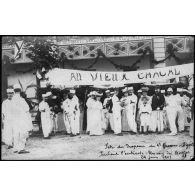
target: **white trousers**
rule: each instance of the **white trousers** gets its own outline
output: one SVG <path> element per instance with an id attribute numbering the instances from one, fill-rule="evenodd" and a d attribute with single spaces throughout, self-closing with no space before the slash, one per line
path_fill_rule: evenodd
<path id="1" fill-rule="evenodd" d="M 152 111 L 151 118 L 151 129 L 154 133 L 155 132 L 157 128 L 158 132 L 163 132 L 164 128 L 163 119 L 163 111 L 159 110 L 154 110 L 156 111 Z"/>
<path id="2" fill-rule="evenodd" d="M 77 131 L 75 127 L 76 119 L 76 117 L 73 113 L 72 115 L 68 115 L 68 120 L 70 128 L 70 133 L 72 133 L 74 135 L 78 134 L 77 133 Z"/>
<path id="3" fill-rule="evenodd" d="M 184 131 L 185 119 L 185 117 L 184 112 L 182 108 L 179 108 L 177 111 L 177 117 L 178 117 L 177 121 L 178 125 L 178 129 L 180 132 Z"/>
<path id="4" fill-rule="evenodd" d="M 111 130 L 114 130 L 114 126 L 113 117 L 113 113 L 106 112 L 108 113 L 105 114 L 105 118 L 106 130 L 107 130 L 110 123 L 110 126 Z"/>
<path id="5" fill-rule="evenodd" d="M 80 111 L 76 111 L 75 120 L 75 128 L 76 134 L 80 133 Z"/>
<path id="6" fill-rule="evenodd" d="M 27 130 L 22 127 L 24 127 L 21 121 L 17 121 L 19 122 L 13 124 L 13 129 L 14 145 L 14 151 L 19 151 L 24 150 L 26 142 L 26 140 L 28 136 L 28 132 Z"/>
<path id="7" fill-rule="evenodd" d="M 3 121 L 4 125 L 4 126 L 2 130 L 2 140 L 6 145 L 11 146 L 13 145 L 13 127 L 12 120 L 8 119 L 6 119 Z"/>
<path id="8" fill-rule="evenodd" d="M 177 114 L 177 109 L 174 107 L 167 107 L 166 111 L 167 109 L 167 115 L 170 129 L 172 133 L 177 133 L 177 130 L 175 122 Z"/>
<path id="9" fill-rule="evenodd" d="M 136 132 L 137 132 L 137 125 L 135 121 L 135 113 L 134 115 L 132 110 L 128 110 L 127 113 L 127 121 L 131 131 Z"/>
<path id="10" fill-rule="evenodd" d="M 64 113 L 63 116 L 65 127 L 68 134 L 70 134 L 71 133 L 69 120 L 68 115 Z"/>
<path id="11" fill-rule="evenodd" d="M 53 128 L 54 132 L 58 131 L 58 114 L 55 114 L 53 118 Z"/>

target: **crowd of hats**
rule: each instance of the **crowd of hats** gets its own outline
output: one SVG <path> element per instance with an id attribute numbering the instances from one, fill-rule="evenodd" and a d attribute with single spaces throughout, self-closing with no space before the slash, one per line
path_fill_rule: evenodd
<path id="1" fill-rule="evenodd" d="M 15 88 L 16 89 L 20 89 L 21 91 L 21 86 L 19 84 L 15 84 L 14 86 L 13 84 L 13 88 L 9 88 L 7 89 L 7 93 L 14 93 Z M 191 94 L 191 92 L 190 92 L 193 88 L 194 87 L 189 87 L 188 90 L 183 88 L 177 88 L 177 92 L 185 92 Z M 100 93 L 96 91 L 92 91 L 88 94 L 88 98 L 90 96 L 99 96 L 99 97 L 103 96 L 103 93 Z M 149 87 L 145 86 L 144 86 L 142 87 L 140 88 L 142 89 L 137 90 L 137 93 L 147 92 L 149 91 Z M 126 87 L 122 89 L 122 92 L 123 94 L 133 90 L 135 89 L 131 86 L 132 87 Z M 48 97 L 52 96 L 52 95 L 51 91 L 44 93 L 43 95 L 42 93 L 42 97 Z M 117 89 L 111 90 L 107 89 L 105 92 L 105 94 L 109 94 L 108 93 L 112 95 L 116 92 L 113 91 Z M 157 87 L 160 91 L 160 92 L 164 94 L 166 93 L 165 89 L 162 89 L 160 90 L 160 86 L 155 86 L 156 89 Z M 76 93 L 75 89 L 70 89 L 68 93 L 73 94 L 75 94 Z M 169 87 L 167 90 L 167 92 L 173 92 L 173 88 Z"/>

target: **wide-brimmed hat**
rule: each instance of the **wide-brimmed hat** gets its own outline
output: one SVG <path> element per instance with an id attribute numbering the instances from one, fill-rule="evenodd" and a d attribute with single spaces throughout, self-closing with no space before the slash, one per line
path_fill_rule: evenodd
<path id="1" fill-rule="evenodd" d="M 104 94 L 101 94 L 97 92 L 96 91 L 96 96 L 100 97 Z"/>
<path id="2" fill-rule="evenodd" d="M 134 90 L 132 86 L 127 88 L 128 91 L 133 90 Z"/>

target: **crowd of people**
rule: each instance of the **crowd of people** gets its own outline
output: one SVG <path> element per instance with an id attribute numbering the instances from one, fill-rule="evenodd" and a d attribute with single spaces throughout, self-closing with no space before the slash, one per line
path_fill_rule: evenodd
<path id="1" fill-rule="evenodd" d="M 104 91 L 106 98 L 103 99 L 103 94 L 96 90 L 89 93 L 86 103 L 87 113 L 87 127 L 86 131 L 90 136 L 103 135 L 108 130 L 112 130 L 116 136 L 122 136 L 124 132 L 129 132 L 132 134 L 166 133 L 167 129 L 169 131 L 168 135 L 175 135 L 179 132 L 185 131 L 187 126 L 189 126 L 189 135 L 194 137 L 194 112 L 193 108 L 194 106 L 193 87 L 191 92 L 186 89 L 178 88 L 176 94 L 173 93 L 173 90 L 170 86 L 166 91 L 160 88 L 160 86 L 156 86 L 154 94 L 150 97 L 148 94 L 149 87 L 144 86 L 135 93 L 133 87 L 125 87 L 122 91 L 123 96 L 119 98 L 119 89 L 108 90 Z M 3 128 L 2 141 L 10 148 L 14 147 L 14 152 L 21 154 L 22 153 L 26 153 L 25 146 L 29 133 L 33 128 L 29 105 L 21 95 L 21 86 L 17 84 L 12 87 L 7 89 L 7 94 L 8 98 L 2 103 L 2 108 Z M 80 134 L 81 130 L 80 124 L 82 123 L 79 101 L 74 88 L 63 94 L 63 100 L 61 103 L 61 108 L 63 111 L 63 119 L 66 131 L 66 133 L 72 137 Z M 39 111 L 41 114 L 41 126 L 44 138 L 49 140 L 51 132 L 58 129 L 58 125 L 55 111 L 51 107 L 49 102 L 52 92 L 48 92 L 42 95 L 42 100 L 39 104 Z"/>

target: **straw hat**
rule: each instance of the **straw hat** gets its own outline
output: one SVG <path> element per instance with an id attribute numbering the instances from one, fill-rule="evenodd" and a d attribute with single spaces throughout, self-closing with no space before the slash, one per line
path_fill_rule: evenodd
<path id="1" fill-rule="evenodd" d="M 133 87 L 132 86 L 127 88 L 129 90 L 127 91 L 133 90 Z"/>

